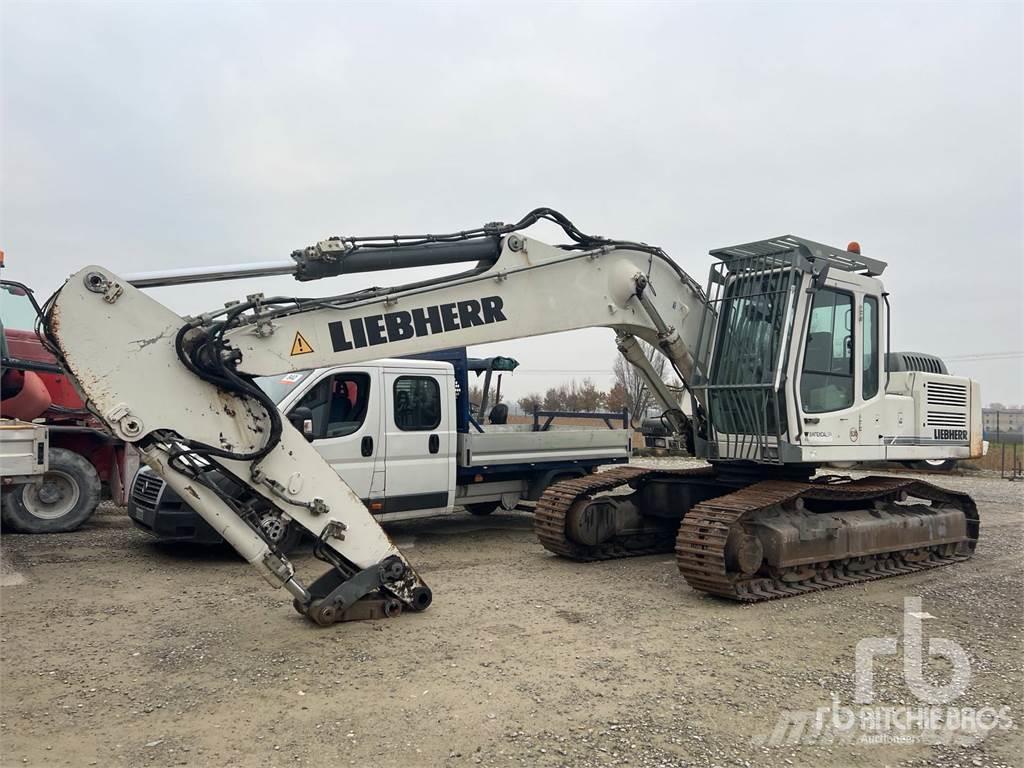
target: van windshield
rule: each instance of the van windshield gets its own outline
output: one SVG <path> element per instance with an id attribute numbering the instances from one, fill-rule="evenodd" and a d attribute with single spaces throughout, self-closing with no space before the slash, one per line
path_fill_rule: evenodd
<path id="1" fill-rule="evenodd" d="M 257 377 L 254 382 L 273 400 L 275 404 L 279 404 L 290 392 L 294 391 L 297 384 L 304 380 L 311 374 L 313 370 L 306 370 L 281 375 Z"/>

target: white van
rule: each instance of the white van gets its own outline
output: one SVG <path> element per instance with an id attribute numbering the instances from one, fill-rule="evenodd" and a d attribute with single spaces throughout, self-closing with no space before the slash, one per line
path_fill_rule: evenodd
<path id="1" fill-rule="evenodd" d="M 478 516 L 536 499 L 551 482 L 592 472 L 599 465 L 627 462 L 632 448 L 627 414 L 590 414 L 605 421 L 604 428 L 559 427 L 553 424 L 556 414 L 536 413 L 531 424 L 507 424 L 498 405 L 485 420 L 482 408 L 469 403 L 469 373 L 486 374 L 488 384 L 496 362 L 509 358 L 467 359 L 464 348 L 431 354 L 432 359 L 388 359 L 351 366 L 316 369 L 256 380 L 291 422 L 299 427 L 381 522 L 449 514 L 461 507 Z M 211 543 L 221 538 L 153 473 L 145 466 L 135 476 L 128 511 L 135 524 L 164 540 L 184 540 Z M 267 519 L 263 531 L 281 542 L 298 536 L 278 520 Z"/>

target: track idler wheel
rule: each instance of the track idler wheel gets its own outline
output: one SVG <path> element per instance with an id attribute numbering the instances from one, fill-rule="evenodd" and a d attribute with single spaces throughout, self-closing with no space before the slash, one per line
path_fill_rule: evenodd
<path id="1" fill-rule="evenodd" d="M 752 576 L 760 570 L 764 557 L 764 549 L 756 535 L 747 533 L 737 528 L 729 532 L 725 547 L 725 561 L 729 571 L 742 573 L 747 576 Z"/>

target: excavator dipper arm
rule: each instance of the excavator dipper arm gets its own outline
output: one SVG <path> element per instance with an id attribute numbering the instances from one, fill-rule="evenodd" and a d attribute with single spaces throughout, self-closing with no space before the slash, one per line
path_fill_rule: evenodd
<path id="1" fill-rule="evenodd" d="M 283 586 L 294 596 L 296 609 L 317 623 L 395 615 L 403 609 L 422 610 L 431 603 L 431 591 L 359 499 L 297 430 L 284 422 L 271 401 L 251 382 L 254 377 L 591 327 L 611 327 L 622 337 L 637 336 L 661 348 L 684 378 L 690 377 L 705 298 L 698 285 L 657 248 L 584 236 L 557 216 L 574 241 L 569 247 L 553 247 L 517 234 L 520 226 L 484 229 L 430 240 L 398 238 L 330 240 L 292 255 L 301 281 L 356 271 L 479 260 L 470 272 L 416 284 L 315 299 L 249 297 L 247 301 L 198 318 L 183 319 L 117 275 L 93 265 L 74 274 L 47 305 L 43 332 L 93 410 L 117 436 L 136 445 L 150 466 L 274 586 Z M 307 586 L 288 560 L 261 535 L 253 519 L 270 505 L 316 538 L 315 554 L 332 568 Z"/>

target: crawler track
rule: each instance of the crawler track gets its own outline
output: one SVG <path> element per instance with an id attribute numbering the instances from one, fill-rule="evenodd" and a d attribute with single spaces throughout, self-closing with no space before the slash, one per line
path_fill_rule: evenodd
<path id="1" fill-rule="evenodd" d="M 784 480 L 764 480 L 697 504 L 687 512 L 675 535 L 653 533 L 622 537 L 591 547 L 566 538 L 566 518 L 574 503 L 626 486 L 636 486 L 640 481 L 662 477 L 705 479 L 716 476 L 713 468 L 666 470 L 622 467 L 554 484 L 547 489 L 536 505 L 534 528 L 543 547 L 558 555 L 580 561 L 594 561 L 675 551 L 679 569 L 693 589 L 733 600 L 752 602 L 775 599 L 920 571 L 969 559 L 978 539 L 979 521 L 976 505 L 968 495 L 949 491 L 919 480 L 875 476 L 847 482 L 803 482 Z M 764 508 L 794 503 L 799 499 L 869 506 L 877 501 L 891 502 L 907 496 L 950 505 L 962 510 L 967 519 L 968 540 L 959 544 L 947 544 L 823 562 L 797 573 L 746 576 L 728 569 L 725 551 L 730 532 L 743 526 L 744 522 Z"/>
<path id="2" fill-rule="evenodd" d="M 566 516 L 575 502 L 631 484 L 650 476 L 675 476 L 710 477 L 714 475 L 712 467 L 681 470 L 659 470 L 625 466 L 554 484 L 548 487 L 538 502 L 534 514 L 534 529 L 542 545 L 555 554 L 579 561 L 593 561 L 668 552 L 673 551 L 675 536 L 651 534 L 615 539 L 597 546 L 588 546 L 569 540 L 566 535 Z"/>
<path id="3" fill-rule="evenodd" d="M 780 481 L 764 481 L 696 505 L 688 512 L 679 528 L 676 547 L 677 564 L 690 586 L 697 590 L 738 601 L 751 602 L 775 599 L 920 571 L 969 559 L 978 538 L 979 522 L 976 506 L 970 496 L 942 489 L 922 481 L 885 477 L 869 477 L 858 480 L 835 484 Z M 845 502 L 895 501 L 904 494 L 935 502 L 941 502 L 959 507 L 967 517 L 969 539 L 966 547 L 948 544 L 929 547 L 924 554 L 915 549 L 819 563 L 813 567 L 813 577 L 790 581 L 785 573 L 778 577 L 746 576 L 728 570 L 725 549 L 729 533 L 758 511 L 770 506 L 791 503 L 799 499 Z"/>

